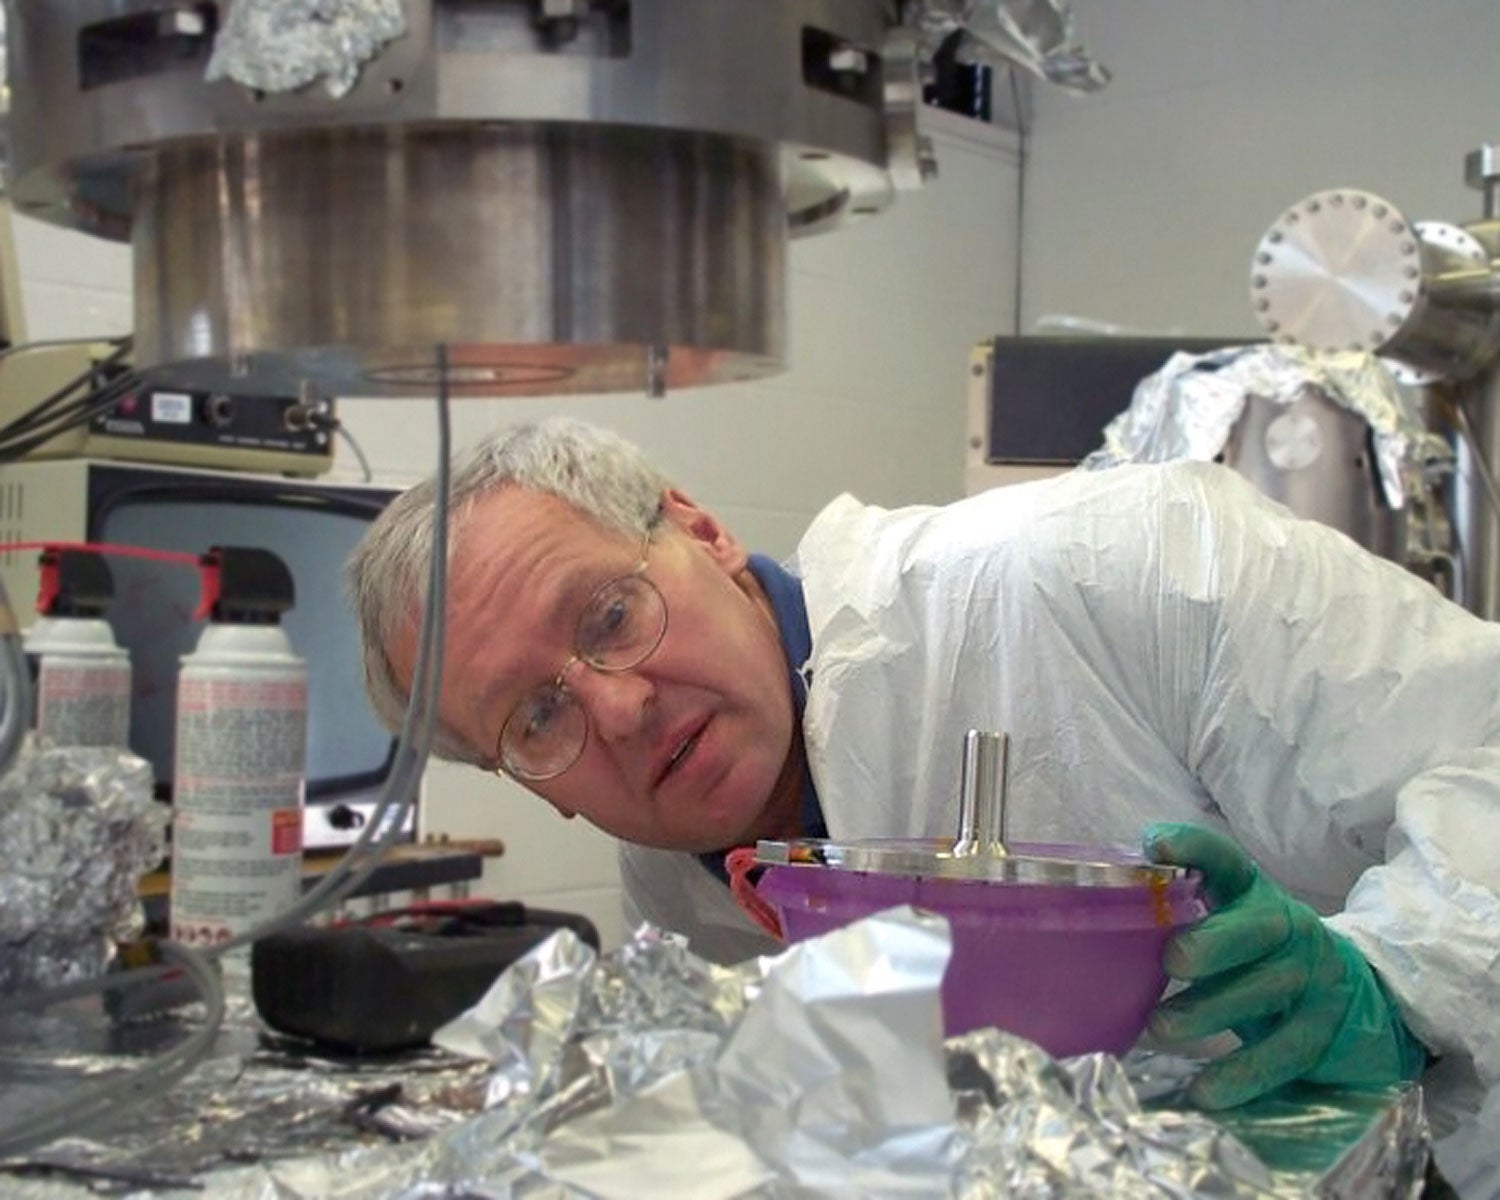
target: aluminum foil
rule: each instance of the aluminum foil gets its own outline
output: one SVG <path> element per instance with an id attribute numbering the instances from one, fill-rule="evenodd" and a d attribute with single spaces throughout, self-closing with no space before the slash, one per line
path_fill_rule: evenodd
<path id="1" fill-rule="evenodd" d="M 1074 17 L 1067 0 L 908 0 L 905 21 L 916 28 L 924 59 L 930 59 L 938 47 L 955 32 L 964 32 L 957 51 L 959 61 L 1004 66 L 1012 63 L 1049 82 L 1078 93 L 1095 92 L 1108 85 L 1110 72 L 1087 53 L 1076 37 Z"/>
<path id="2" fill-rule="evenodd" d="M 962 1163 L 954 1194 L 962 1197 L 1021 1196 L 1198 1196 L 1241 1197 L 1264 1196 L 1272 1191 L 1272 1173 L 1232 1133 L 1202 1114 L 1143 1110 L 1119 1059 L 1098 1053 L 1054 1063 L 1036 1046 L 991 1028 L 950 1042 L 950 1073 L 959 1101 L 959 1119 L 969 1135 L 971 1149 Z"/>
<path id="3" fill-rule="evenodd" d="M 1104 446 L 1084 460 L 1083 467 L 1097 470 L 1128 462 L 1162 462 L 1180 459 L 1211 460 L 1222 451 L 1250 396 L 1289 406 L 1309 387 L 1365 420 L 1374 434 L 1381 483 L 1391 508 L 1403 507 L 1414 483 L 1447 466 L 1453 454 L 1443 441 L 1428 431 L 1419 415 L 1378 358 L 1362 353 L 1316 353 L 1292 344 L 1226 348 L 1201 355 L 1175 354 L 1160 371 L 1146 378 L 1136 388 L 1130 406 L 1104 429 Z"/>
<path id="4" fill-rule="evenodd" d="M 213 1057 L 160 1098 L 121 1112 L 110 1126 L 58 1141 L 26 1157 L 26 1171 L 47 1170 L 66 1179 L 133 1183 L 155 1189 L 189 1188 L 241 1164 L 347 1152 L 352 1149 L 420 1140 L 483 1111 L 489 1072 L 485 1067 L 432 1049 L 395 1056 L 325 1058 L 311 1052 L 305 1043 L 269 1036 L 260 1027 L 250 1000 L 247 968 L 229 958 L 224 965 L 228 1010 Z M 120 1076 L 187 1035 L 203 1019 L 200 1005 L 122 1021 L 105 1019 L 97 1010 L 75 1003 L 42 1015 L 25 1013 L 0 1016 L 0 1127 L 38 1106 L 54 1104 L 98 1082 Z M 8 1180 L 0 1185 L 0 1195 L 12 1195 Z"/>
<path id="5" fill-rule="evenodd" d="M 0 995 L 9 995 L 98 975 L 110 960 L 113 941 L 136 937 L 144 926 L 137 888 L 140 877 L 163 859 L 168 809 L 153 800 L 151 764 L 123 750 L 84 747 L 40 748 L 28 742 L 0 783 L 0 964 Z"/>
<path id="6" fill-rule="evenodd" d="M 341 98 L 354 87 L 362 67 L 392 41 L 406 34 L 407 24 L 402 0 L 234 0 L 216 39 L 205 77 L 211 81 L 226 78 L 267 93 L 290 92 L 323 78 L 328 94 Z"/>
<path id="7" fill-rule="evenodd" d="M 376 1103 L 381 1071 L 338 1081 L 335 1068 L 266 1063 L 251 1055 L 196 1075 L 170 1109 L 139 1113 L 141 1128 L 155 1121 L 158 1151 L 125 1161 L 92 1160 L 108 1179 L 156 1171 L 134 1195 L 176 1199 L 273 1200 L 331 1195 L 347 1200 L 499 1198 L 918 1196 L 1295 1196 L 1324 1194 L 1322 1169 L 1269 1167 L 1237 1129 L 1172 1105 L 1196 1063 L 1150 1056 L 1138 1083 L 1131 1062 L 1095 1055 L 1057 1062 L 1026 1041 L 991 1029 L 943 1044 L 938 988 L 950 949 L 943 919 L 898 908 L 736 969 L 704 964 L 672 937 L 647 928 L 620 951 L 599 958 L 563 930 L 505 973 L 479 1005 L 440 1032 L 438 1040 L 478 1057 L 447 1057 L 472 1116 L 440 1093 L 413 1091 L 405 1106 L 411 1139 L 370 1146 L 369 1131 L 346 1121 L 344 1146 L 309 1155 L 308 1131 L 345 1112 L 350 1087 Z M 1351 1118 L 1325 1088 L 1316 1107 L 1294 1108 L 1304 1146 L 1364 1148 L 1334 1194 L 1375 1198 L 1410 1194 L 1391 1187 L 1424 1167 L 1421 1116 L 1381 1093 L 1362 1094 L 1363 1113 Z M 244 1150 L 262 1162 L 195 1173 L 176 1147 L 202 1127 L 240 1122 Z M 88 1194 L 76 1179 L 5 1178 L 0 1192 L 17 1200 L 60 1200 Z M 268 1068 L 304 1077 L 295 1096 L 249 1080 Z M 419 1088 L 442 1078 L 442 1052 L 430 1053 L 430 1077 L 409 1070 L 399 1086 Z M 320 1075 L 326 1095 L 306 1083 L 306 1072 Z M 48 1148 L 53 1160 L 79 1143 Z"/>

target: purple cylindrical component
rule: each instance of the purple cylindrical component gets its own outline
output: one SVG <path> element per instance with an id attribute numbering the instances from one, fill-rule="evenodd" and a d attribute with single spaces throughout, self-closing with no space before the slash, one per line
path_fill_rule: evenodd
<path id="1" fill-rule="evenodd" d="M 945 1031 L 948 1037 L 992 1025 L 1030 1039 L 1056 1057 L 1099 1051 L 1123 1054 L 1139 1037 L 1167 982 L 1161 957 L 1172 932 L 1206 914 L 1197 875 L 1121 886 L 1086 886 L 925 878 L 815 867 L 770 865 L 757 886 L 761 895 L 778 909 L 788 941 L 800 941 L 893 906 L 908 905 L 945 915 L 951 925 L 953 952 L 942 986 Z M 1144 864 L 1137 854 L 1089 847 L 1023 844 L 1010 847 L 1011 855 Z"/>

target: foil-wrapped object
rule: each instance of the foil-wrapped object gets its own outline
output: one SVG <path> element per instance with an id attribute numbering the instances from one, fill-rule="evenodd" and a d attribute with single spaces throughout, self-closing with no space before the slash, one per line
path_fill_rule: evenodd
<path id="1" fill-rule="evenodd" d="M 1163 462 L 1181 459 L 1212 460 L 1223 450 L 1251 395 L 1279 405 L 1291 405 L 1309 387 L 1364 419 L 1373 433 L 1381 487 L 1391 508 L 1402 508 L 1413 486 L 1451 462 L 1452 450 L 1427 428 L 1383 364 L 1368 354 L 1312 352 L 1297 345 L 1230 347 L 1198 356 L 1180 352 L 1136 387 L 1130 406 L 1105 428 L 1102 448 L 1084 460 L 1083 467 L 1096 470 L 1130 462 Z"/>
<path id="2" fill-rule="evenodd" d="M 462 1076 L 467 1103 L 488 1106 L 463 1120 L 419 1122 L 427 1107 L 451 1108 L 432 1091 L 412 1093 L 402 1120 L 382 1129 L 390 1144 L 370 1146 L 367 1128 L 349 1123 L 345 1147 L 308 1155 L 311 1131 L 333 1132 L 328 1115 L 356 1111 L 338 1093 L 337 1070 L 306 1068 L 319 1082 L 276 1096 L 250 1080 L 267 1067 L 253 1055 L 190 1078 L 174 1109 L 157 1112 L 158 1150 L 111 1163 L 102 1140 L 86 1160 L 81 1142 L 48 1149 L 47 1161 L 71 1160 L 103 1178 L 133 1179 L 160 1200 L 264 1200 L 269 1197 L 338 1195 L 342 1200 L 552 1200 L 622 1198 L 966 1197 L 1322 1196 L 1320 1172 L 1348 1144 L 1364 1151 L 1330 1195 L 1397 1197 L 1391 1182 L 1419 1177 L 1426 1162 L 1419 1108 L 1398 1107 L 1407 1119 L 1371 1120 L 1401 1098 L 1363 1093 L 1361 1114 L 1338 1127 L 1322 1114 L 1343 1114 L 1335 1093 L 1323 1088 L 1297 1125 L 1302 1144 L 1325 1150 L 1317 1165 L 1273 1170 L 1226 1124 L 1170 1104 L 1186 1075 L 1152 1059 L 1149 1085 L 1138 1094 L 1129 1064 L 1101 1054 L 1055 1062 L 1031 1042 L 991 1029 L 943 1044 L 939 987 L 951 948 L 946 922 L 934 915 L 894 908 L 767 958 L 728 968 L 703 963 L 671 936 L 647 928 L 620 951 L 598 958 L 564 930 L 517 963 L 472 1010 L 441 1031 L 438 1040 L 479 1057 L 446 1059 Z M 262 1161 L 205 1172 L 180 1156 L 181 1130 L 233 1122 Z M 0 1190 L 16 1200 L 71 1200 L 85 1194 L 82 1182 L 15 1177 Z M 249 1100 L 265 1113 L 262 1141 L 247 1140 L 255 1114 L 234 1109 Z M 349 1077 L 369 1106 L 377 1102 L 370 1078 Z M 219 1071 L 217 1100 L 199 1091 Z M 428 1053 L 424 1068 L 440 1073 L 441 1058 Z M 288 1084 L 295 1064 L 277 1066 Z"/>
<path id="3" fill-rule="evenodd" d="M 1073 14 L 1067 0 L 910 0 L 905 10 L 907 23 L 916 27 L 925 58 L 930 59 L 940 44 L 957 31 L 964 34 L 956 50 L 959 61 L 1000 66 L 1014 63 L 1040 78 L 1076 93 L 1096 92 L 1108 84 L 1111 74 L 1078 42 Z"/>
<path id="4" fill-rule="evenodd" d="M 406 34 L 407 24 L 402 0 L 234 0 L 218 33 L 205 76 L 210 81 L 226 78 L 267 93 L 290 92 L 323 78 L 327 92 L 337 99 L 353 89 L 363 65 L 378 55 L 385 45 Z"/>
<path id="5" fill-rule="evenodd" d="M 990 1028 L 955 1040 L 949 1046 L 950 1070 L 970 1148 L 962 1163 L 955 1191 L 960 1197 L 1021 1196 L 1262 1196 L 1272 1192 L 1270 1172 L 1239 1140 L 1205 1115 L 1176 1111 L 1144 1111 L 1118 1058 L 1098 1053 L 1054 1063 L 1038 1047 Z"/>
<path id="6" fill-rule="evenodd" d="M 113 942 L 139 935 L 144 923 L 137 888 L 140 876 L 157 865 L 164 855 L 167 808 L 153 800 L 151 764 L 123 750 L 85 747 L 40 748 L 27 744 L 0 783 L 0 971 L 0 995 L 11 995 L 98 975 L 110 960 Z"/>

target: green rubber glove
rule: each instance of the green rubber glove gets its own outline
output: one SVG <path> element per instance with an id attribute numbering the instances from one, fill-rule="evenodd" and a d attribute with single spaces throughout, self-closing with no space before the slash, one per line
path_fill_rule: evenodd
<path id="1" fill-rule="evenodd" d="M 1213 912 L 1172 939 L 1164 955 L 1167 973 L 1191 986 L 1163 1001 L 1152 1016 L 1151 1032 L 1166 1040 L 1196 1039 L 1232 1029 L 1244 1045 L 1206 1066 L 1189 1087 L 1189 1100 L 1209 1111 L 1239 1105 L 1295 1080 L 1350 1086 L 1382 1085 L 1417 1077 L 1425 1062 L 1425 1048 L 1408 1032 L 1390 995 L 1354 943 L 1327 928 L 1317 913 L 1261 874 L 1253 860 L 1228 837 L 1196 825 L 1163 823 L 1146 829 L 1144 851 L 1155 862 L 1195 868 L 1202 873 Z"/>

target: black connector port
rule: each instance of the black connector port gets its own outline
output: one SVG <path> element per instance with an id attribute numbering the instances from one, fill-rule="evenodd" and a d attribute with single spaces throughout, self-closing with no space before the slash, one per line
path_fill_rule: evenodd
<path id="1" fill-rule="evenodd" d="M 216 428 L 224 428 L 230 425 L 234 418 L 234 401 L 231 396 L 221 393 L 216 393 L 208 396 L 204 403 L 204 415 L 208 424 Z"/>
<path id="2" fill-rule="evenodd" d="M 283 427 L 288 431 L 297 433 L 311 431 L 316 425 L 317 409 L 312 405 L 300 403 L 294 403 L 286 406 L 283 411 Z"/>

